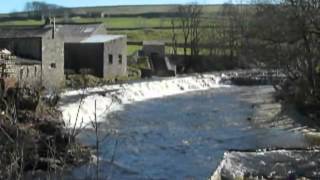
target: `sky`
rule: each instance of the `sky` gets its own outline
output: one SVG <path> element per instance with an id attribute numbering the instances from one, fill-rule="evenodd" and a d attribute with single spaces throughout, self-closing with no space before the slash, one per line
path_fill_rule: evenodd
<path id="1" fill-rule="evenodd" d="M 230 2 L 230 0 L 38 0 L 44 2 L 51 3 L 67 7 L 72 7 L 93 6 L 97 6 L 118 5 L 130 5 L 149 4 L 183 4 L 192 2 L 196 2 L 200 4 L 221 4 L 226 2 Z M 34 1 L 32 0 L 1 0 L 6 2 L 3 2 L 0 7 L 0 13 L 7 13 L 17 11 L 22 11 L 24 7 L 26 2 Z"/>

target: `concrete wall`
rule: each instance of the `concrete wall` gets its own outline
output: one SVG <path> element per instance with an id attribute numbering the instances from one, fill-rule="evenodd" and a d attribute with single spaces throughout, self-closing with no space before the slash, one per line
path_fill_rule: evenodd
<path id="1" fill-rule="evenodd" d="M 29 59 L 38 60 L 40 61 L 42 56 L 41 47 L 41 38 L 35 38 L 0 38 L 0 49 L 6 48 L 7 49 L 11 51 L 14 55 Z"/>
<path id="2" fill-rule="evenodd" d="M 83 69 L 87 69 L 91 70 L 87 73 L 100 77 L 103 77 L 103 54 L 104 44 L 102 43 L 66 43 L 64 49 L 65 47 L 65 69 L 69 71 L 70 70 L 74 71 L 74 73 L 81 73 L 80 71 Z"/>
<path id="3" fill-rule="evenodd" d="M 127 37 L 123 37 L 109 42 L 106 42 L 104 45 L 104 78 L 114 78 L 118 76 L 127 76 Z M 112 55 L 113 59 L 112 65 L 109 61 L 109 55 Z M 119 62 L 119 55 L 122 55 L 122 63 Z"/>
<path id="4" fill-rule="evenodd" d="M 44 37 L 42 39 L 42 82 L 43 86 L 49 89 L 55 89 L 59 88 L 64 85 L 63 84 L 65 79 L 64 72 L 64 43 L 61 39 L 57 38 L 53 39 L 51 33 L 49 33 Z"/>

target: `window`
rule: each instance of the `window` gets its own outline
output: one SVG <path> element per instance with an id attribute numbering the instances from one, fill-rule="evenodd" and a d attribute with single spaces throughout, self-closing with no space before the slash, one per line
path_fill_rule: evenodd
<path id="1" fill-rule="evenodd" d="M 108 58 L 109 64 L 113 64 L 113 55 L 111 54 L 110 53 Z"/>
<path id="2" fill-rule="evenodd" d="M 50 69 L 55 69 L 56 67 L 56 63 L 51 63 L 50 65 Z"/>
<path id="3" fill-rule="evenodd" d="M 29 76 L 29 68 L 27 67 L 26 77 L 28 78 Z"/>
<path id="4" fill-rule="evenodd" d="M 23 69 L 21 67 L 20 72 L 20 79 L 24 78 L 23 77 Z"/>
<path id="5" fill-rule="evenodd" d="M 122 64 L 123 59 L 122 61 L 122 55 L 120 53 L 119 58 L 119 64 Z"/>
<path id="6" fill-rule="evenodd" d="M 34 76 L 37 76 L 37 67 L 34 67 Z"/>

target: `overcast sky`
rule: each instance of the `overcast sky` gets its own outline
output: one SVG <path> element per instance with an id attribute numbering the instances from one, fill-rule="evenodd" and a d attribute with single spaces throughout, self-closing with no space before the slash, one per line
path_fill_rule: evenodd
<path id="1" fill-rule="evenodd" d="M 221 4 L 226 2 L 230 2 L 231 0 L 39 0 L 44 2 L 51 3 L 61 5 L 67 7 L 93 6 L 119 5 L 131 5 L 150 4 L 181 4 L 185 3 L 196 2 L 202 4 Z M 15 11 L 19 11 L 23 10 L 24 7 L 26 2 L 34 1 L 32 0 L 1 0 L 3 1 L 0 7 L 0 13 L 6 13 Z"/>

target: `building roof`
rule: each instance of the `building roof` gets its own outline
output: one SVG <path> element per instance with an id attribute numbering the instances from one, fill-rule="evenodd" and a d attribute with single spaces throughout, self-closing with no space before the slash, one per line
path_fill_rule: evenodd
<path id="1" fill-rule="evenodd" d="M 0 38 L 24 38 L 39 37 L 43 37 L 50 29 L 51 28 L 41 27 L 1 27 L 0 30 Z"/>
<path id="2" fill-rule="evenodd" d="M 79 42 L 97 33 L 97 30 L 98 32 L 100 28 L 104 28 L 103 24 L 57 24 L 56 27 L 56 33 L 59 37 L 63 38 L 65 42 Z"/>
<path id="3" fill-rule="evenodd" d="M 165 45 L 165 42 L 159 41 L 143 41 L 143 45 L 162 45 L 160 46 Z"/>
<path id="4" fill-rule="evenodd" d="M 121 38 L 126 37 L 123 35 L 93 35 L 81 41 L 81 43 L 103 43 L 108 42 Z"/>
<path id="5" fill-rule="evenodd" d="M 104 31 L 104 25 L 100 23 L 96 24 L 90 23 L 85 23 L 81 24 L 56 24 L 56 31 L 55 29 L 56 36 L 61 38 L 66 42 L 79 42 L 93 35 L 94 34 L 99 34 L 99 30 L 103 29 Z M 37 37 L 42 37 L 48 32 L 52 30 L 52 25 L 47 25 L 45 26 L 19 26 L 21 27 L 13 26 L 8 26 L 0 27 L 0 38 L 16 38 Z"/>

